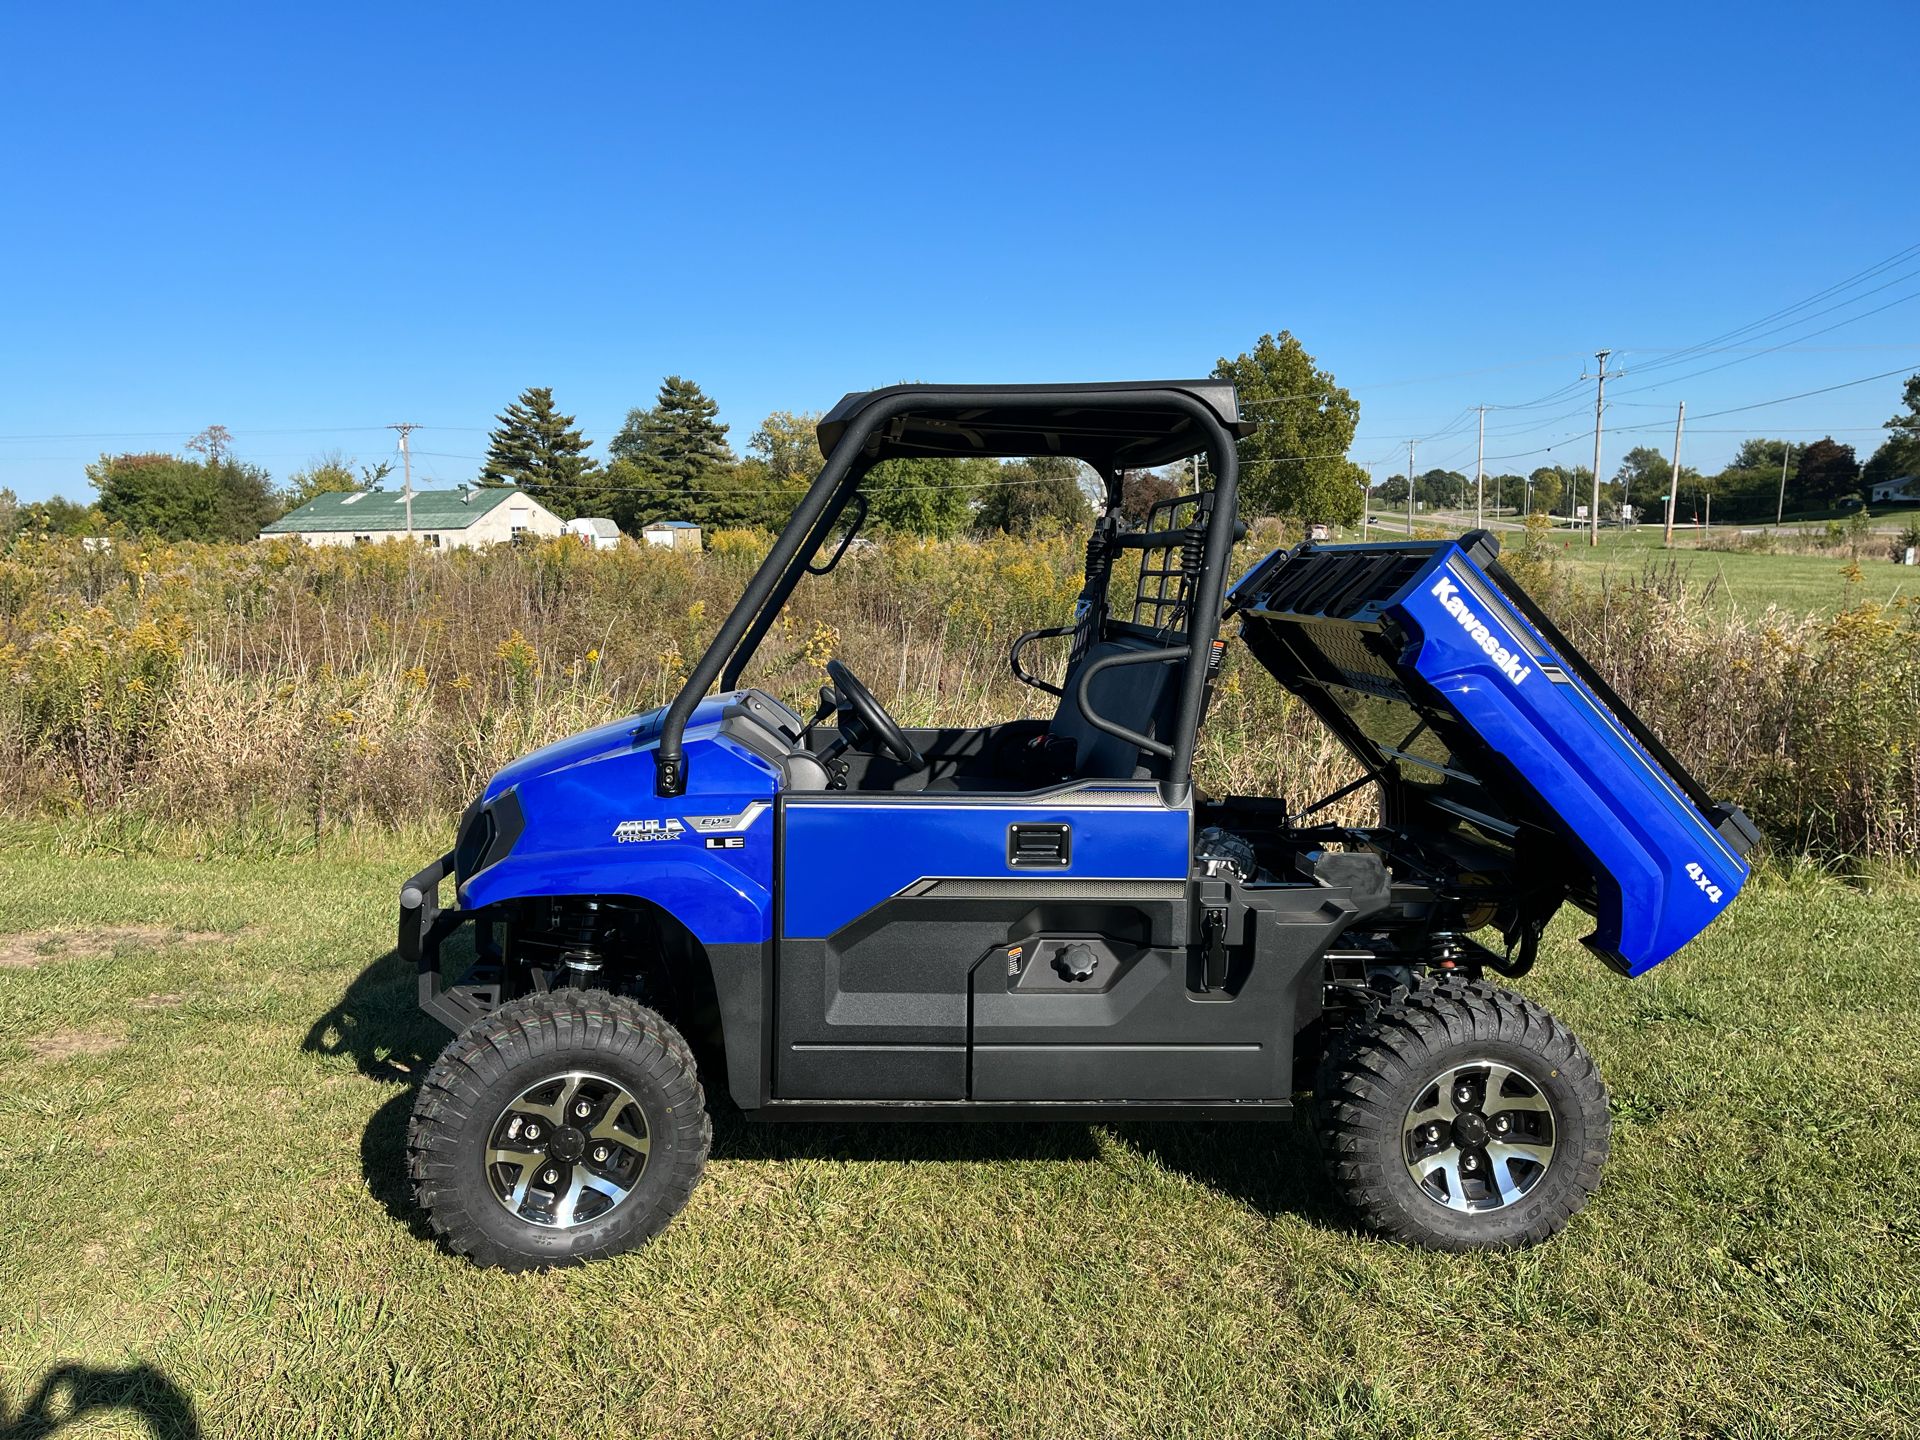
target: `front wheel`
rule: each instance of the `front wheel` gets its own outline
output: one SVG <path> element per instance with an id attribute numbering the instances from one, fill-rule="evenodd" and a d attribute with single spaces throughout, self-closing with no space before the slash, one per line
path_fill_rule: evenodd
<path id="1" fill-rule="evenodd" d="M 456 1036 L 431 1068 L 416 1099 L 407 1140 L 415 1198 L 446 1245 L 482 1265 L 521 1270 L 577 1263 L 618 1254 L 651 1239 L 681 1210 L 704 1169 L 711 1129 L 691 1053 L 681 1035 L 657 1014 L 622 996 L 571 989 L 529 996 L 506 1005 Z"/>
<path id="2" fill-rule="evenodd" d="M 1315 1095 L 1321 1143 L 1335 1185 L 1367 1224 L 1385 1235 L 1429 1248 L 1454 1251 L 1534 1245 L 1559 1231 L 1597 1189 L 1609 1146 L 1608 1099 L 1595 1065 L 1573 1034 L 1544 1008 L 1511 991 L 1478 982 L 1447 981 L 1383 1008 L 1375 1018 L 1338 1036 L 1323 1062 Z"/>

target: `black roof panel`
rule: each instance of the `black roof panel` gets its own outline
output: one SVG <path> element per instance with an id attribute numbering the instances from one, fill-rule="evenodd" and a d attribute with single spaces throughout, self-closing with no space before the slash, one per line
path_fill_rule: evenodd
<path id="1" fill-rule="evenodd" d="M 820 421 L 819 438 L 823 455 L 830 455 L 856 416 L 880 400 L 912 396 L 916 403 L 888 423 L 870 443 L 876 459 L 911 456 L 1022 457 L 1056 454 L 1080 458 L 1102 469 L 1154 467 L 1203 451 L 1206 443 L 1188 411 L 1166 402 L 1167 392 L 1182 392 L 1210 408 L 1235 437 L 1249 435 L 1254 425 L 1239 418 L 1237 396 L 1230 380 L 1205 379 L 1036 385 L 902 385 L 848 394 Z"/>

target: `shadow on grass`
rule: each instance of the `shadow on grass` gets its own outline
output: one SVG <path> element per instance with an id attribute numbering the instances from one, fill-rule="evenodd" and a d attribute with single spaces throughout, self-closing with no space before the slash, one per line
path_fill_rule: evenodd
<path id="1" fill-rule="evenodd" d="M 0 1440 L 34 1440 L 118 1411 L 142 1420 L 151 1435 L 167 1440 L 189 1440 L 202 1434 L 194 1408 L 184 1391 L 159 1369 L 145 1364 L 119 1368 L 103 1368 L 68 1362 L 51 1369 L 18 1411 L 10 1411 L 0 1395 Z"/>
<path id="2" fill-rule="evenodd" d="M 397 1220 L 422 1239 L 432 1235 L 413 1200 L 406 1172 L 406 1134 L 415 1096 L 426 1069 L 451 1038 L 444 1029 L 417 1009 L 417 972 L 392 949 L 369 964 L 350 984 L 338 1002 L 313 1022 L 301 1046 L 309 1054 L 350 1057 L 362 1076 L 402 1088 L 376 1110 L 363 1133 L 361 1148 L 363 1174 L 371 1194 Z M 447 962 L 462 968 L 468 960 L 451 941 L 447 948 Z"/>
<path id="3" fill-rule="evenodd" d="M 361 1075 L 402 1087 L 373 1113 L 362 1136 L 362 1168 L 370 1193 L 401 1223 L 423 1239 L 431 1235 L 412 1198 L 406 1171 L 406 1133 L 415 1095 L 426 1069 L 450 1037 L 417 1009 L 416 975 L 392 950 L 367 966 L 334 1006 L 313 1022 L 302 1047 L 310 1053 L 351 1057 Z M 1084 1123 L 767 1123 L 749 1120 L 721 1093 L 707 1091 L 714 1124 L 713 1157 L 718 1160 L 773 1161 L 813 1159 L 966 1163 L 1033 1161 L 1093 1162 L 1102 1154 L 1096 1129 Z M 1350 1221 L 1331 1197 L 1310 1135 L 1304 1126 L 1281 1123 L 1131 1123 L 1110 1127 L 1119 1139 L 1165 1168 L 1233 1197 L 1266 1215 L 1292 1213 L 1329 1228 L 1350 1229 Z M 466 958 L 450 949 L 448 964 L 458 970 Z"/>
<path id="4" fill-rule="evenodd" d="M 1129 1123 L 1098 1126 L 1083 1123 L 877 1122 L 865 1125 L 759 1122 L 747 1119 L 728 1102 L 709 1096 L 714 1119 L 713 1157 L 718 1160 L 776 1161 L 809 1159 L 965 1163 L 1034 1161 L 1095 1162 L 1102 1154 L 1097 1131 L 1106 1127 L 1121 1142 L 1166 1169 L 1240 1201 L 1264 1215 L 1294 1214 L 1324 1228 L 1357 1232 L 1350 1216 L 1332 1196 L 1312 1135 L 1305 1125 L 1276 1121 L 1257 1122 Z"/>
<path id="5" fill-rule="evenodd" d="M 1308 1122 L 1302 1116 L 1294 1123 L 1279 1121 L 1198 1124 L 1144 1123 L 1115 1126 L 1116 1136 L 1164 1168 L 1244 1203 L 1266 1217 L 1290 1213 L 1324 1229 L 1360 1234 L 1352 1216 L 1335 1198 Z"/>

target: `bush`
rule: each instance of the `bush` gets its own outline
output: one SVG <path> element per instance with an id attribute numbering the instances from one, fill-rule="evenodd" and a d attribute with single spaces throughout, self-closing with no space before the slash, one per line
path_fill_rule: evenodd
<path id="1" fill-rule="evenodd" d="M 90 552 L 74 541 L 23 538 L 0 561 L 0 805 L 13 815 L 74 813 L 314 834 L 339 825 L 445 823 L 495 769 L 536 745 L 667 701 L 703 651 L 770 542 L 762 532 L 719 531 L 704 554 L 636 546 L 595 552 L 569 540 L 441 554 L 397 544 L 330 548 L 125 542 Z M 1920 712 L 1920 626 L 1912 606 L 1858 604 L 1829 623 L 1771 612 L 1756 624 L 1712 614 L 1672 566 L 1594 592 L 1565 583 L 1544 525 L 1530 529 L 1506 561 L 1631 704 L 1714 792 L 1744 804 L 1778 844 L 1828 857 L 1905 856 L 1920 848 L 1920 764 L 1911 717 Z M 810 711 L 824 654 L 837 652 L 876 687 L 906 724 L 971 724 L 1051 711 L 1051 699 L 1010 679 L 1006 650 L 1022 629 L 1066 622 L 1080 585 L 1081 546 L 1068 537 L 936 541 L 898 538 L 855 549 L 832 575 L 802 583 L 770 632 L 746 679 Z M 1199 783 L 1213 792 L 1279 793 L 1303 804 L 1354 776 L 1354 767 L 1307 711 L 1232 645 L 1198 756 Z M 1114 594 L 1130 595 L 1132 568 L 1119 566 Z M 1364 795 L 1343 816 L 1366 817 Z"/>

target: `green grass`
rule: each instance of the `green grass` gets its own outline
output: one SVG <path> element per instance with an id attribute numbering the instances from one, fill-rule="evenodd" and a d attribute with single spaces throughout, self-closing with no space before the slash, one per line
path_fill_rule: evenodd
<path id="1" fill-rule="evenodd" d="M 82 931 L 95 944 L 14 943 L 0 972 L 0 1434 L 45 1434 L 76 1406 L 89 1416 L 72 1434 L 137 1433 L 286 1436 L 720 1434 L 1512 1436 L 1884 1436 L 1920 1431 L 1920 1063 L 1915 1054 L 1911 882 L 1866 890 L 1808 876 L 1758 883 L 1702 941 L 1643 981 L 1619 981 L 1577 950 L 1565 925 L 1527 986 L 1584 1034 L 1614 1088 L 1615 1153 L 1605 1190 L 1561 1238 L 1533 1252 L 1460 1258 L 1417 1253 L 1358 1235 L 1327 1199 L 1306 1136 L 1292 1127 L 756 1128 L 723 1114 L 709 1176 L 677 1223 L 650 1249 L 587 1269 L 524 1278 L 477 1270 L 433 1247 L 408 1207 L 399 1157 L 413 1079 L 443 1037 L 414 1016 L 411 981 L 388 953 L 393 897 L 407 860 L 76 858 L 18 841 L 0 855 L 7 932 Z M 101 930 L 146 927 L 113 946 Z"/>
<path id="2" fill-rule="evenodd" d="M 1737 552 L 1702 549 L 1698 533 L 1677 532 L 1673 548 L 1665 548 L 1662 527 L 1648 524 L 1630 532 L 1603 532 L 1598 546 L 1589 546 L 1586 530 L 1557 529 L 1549 533 L 1549 543 L 1572 567 L 1576 580 L 1585 584 L 1637 581 L 1651 569 L 1663 575 L 1671 566 L 1693 591 L 1706 597 L 1714 609 L 1756 616 L 1772 605 L 1790 613 L 1832 616 L 1842 608 L 1870 601 L 1883 604 L 1920 593 L 1920 569 L 1897 565 L 1886 559 L 1862 559 L 1860 583 L 1850 585 L 1844 575 L 1849 562 L 1846 552 L 1803 554 Z M 1421 523 L 1454 532 L 1472 525 L 1472 514 L 1421 517 Z M 1391 539 L 1404 534 L 1404 516 L 1375 527 L 1370 539 Z M 1522 542 L 1517 526 L 1499 529 L 1503 544 L 1511 549 Z"/>
<path id="3" fill-rule="evenodd" d="M 1881 559 L 1860 560 L 1861 581 L 1851 585 L 1845 577 L 1849 562 L 1843 551 L 1830 554 L 1771 554 L 1706 550 L 1676 541 L 1675 549 L 1663 549 L 1657 528 L 1633 534 L 1604 538 L 1599 547 L 1589 547 L 1584 536 L 1555 535 L 1555 544 L 1566 544 L 1560 555 L 1574 564 L 1576 579 L 1588 583 L 1637 580 L 1651 568 L 1663 574 L 1671 565 L 1695 592 L 1707 595 L 1716 607 L 1755 616 L 1771 605 L 1794 614 L 1834 615 L 1843 607 L 1871 601 L 1884 604 L 1920 592 L 1920 571 Z"/>

